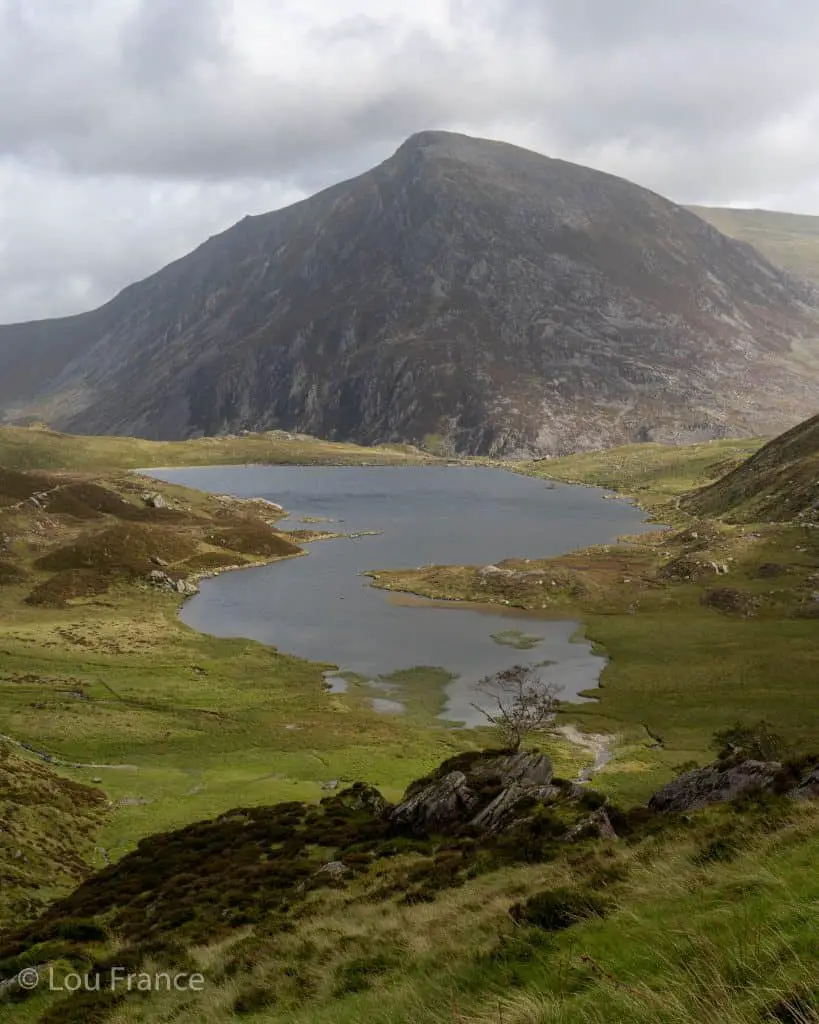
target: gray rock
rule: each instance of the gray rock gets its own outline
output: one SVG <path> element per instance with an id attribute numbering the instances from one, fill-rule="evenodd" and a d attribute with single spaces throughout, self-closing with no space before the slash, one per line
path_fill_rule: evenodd
<path id="1" fill-rule="evenodd" d="M 819 765 L 811 769 L 803 778 L 798 786 L 791 790 L 788 795 L 797 800 L 815 799 L 819 798 Z"/>
<path id="2" fill-rule="evenodd" d="M 394 808 L 389 816 L 395 823 L 409 825 L 417 833 L 445 832 L 469 819 L 473 810 L 477 807 L 480 798 L 468 787 L 466 775 L 460 771 L 453 771 L 440 780 L 429 785 Z"/>
<path id="3" fill-rule="evenodd" d="M 549 803 L 562 792 L 559 787 L 549 785 L 537 786 L 529 786 L 513 783 L 504 790 L 471 820 L 470 825 L 488 834 L 493 834 L 511 827 L 525 818 L 533 800 L 542 804 Z"/>
<path id="4" fill-rule="evenodd" d="M 605 808 L 600 808 L 593 812 L 584 820 L 579 822 L 568 830 L 562 839 L 567 842 L 575 842 L 581 839 L 593 837 L 609 839 L 617 839 L 618 837 L 612 825 Z"/>
<path id="5" fill-rule="evenodd" d="M 160 493 L 156 492 L 143 495 L 143 502 L 150 507 L 157 509 L 160 509 L 169 507 L 165 498 Z"/>
<path id="6" fill-rule="evenodd" d="M 331 861 L 320 867 L 315 873 L 317 875 L 327 875 L 333 880 L 341 880 L 347 870 L 346 865 L 341 861 Z"/>
<path id="7" fill-rule="evenodd" d="M 382 817 L 387 815 L 391 808 L 390 804 L 375 787 L 361 783 L 357 784 L 339 794 L 338 797 L 344 805 L 353 810 L 368 811 L 373 817 Z"/>
<path id="8" fill-rule="evenodd" d="M 553 772 L 550 758 L 540 753 L 520 752 L 475 761 L 463 770 L 454 770 L 409 795 L 391 811 L 390 816 L 394 822 L 408 826 L 415 832 L 420 834 L 452 832 L 468 824 L 486 831 L 497 831 L 508 826 L 517 816 L 516 809 L 525 800 L 543 801 L 553 799 L 557 788 L 549 786 Z M 500 790 L 487 800 L 486 792 L 491 787 Z"/>
<path id="9" fill-rule="evenodd" d="M 504 755 L 498 758 L 476 763 L 470 770 L 470 775 L 477 779 L 481 779 L 497 775 L 502 785 L 509 786 L 515 783 L 528 786 L 544 786 L 551 782 L 553 775 L 553 766 L 548 756 L 540 753 L 526 752 L 520 752 L 510 755 Z"/>
<path id="10" fill-rule="evenodd" d="M 770 789 L 774 779 L 782 767 L 780 763 L 748 760 L 736 765 L 722 766 L 718 763 L 688 772 L 671 781 L 651 797 L 647 805 L 649 809 L 665 813 L 692 811 L 715 803 L 726 802 L 752 791 Z"/>

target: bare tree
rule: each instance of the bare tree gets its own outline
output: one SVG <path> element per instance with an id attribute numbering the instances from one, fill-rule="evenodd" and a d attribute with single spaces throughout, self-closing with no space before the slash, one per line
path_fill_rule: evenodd
<path id="1" fill-rule="evenodd" d="M 493 701 L 494 706 L 489 710 L 477 704 L 472 704 L 500 733 L 505 747 L 517 753 L 526 738 L 533 733 L 551 730 L 560 703 L 557 696 L 561 689 L 551 682 L 544 681 L 536 665 L 517 665 L 484 678 L 477 684 L 477 689 Z"/>

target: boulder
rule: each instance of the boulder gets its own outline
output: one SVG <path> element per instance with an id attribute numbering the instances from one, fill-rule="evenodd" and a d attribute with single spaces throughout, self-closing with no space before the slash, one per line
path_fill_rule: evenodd
<path id="1" fill-rule="evenodd" d="M 798 800 L 815 799 L 819 798 L 819 766 L 813 766 L 802 779 L 798 786 L 789 791 L 789 796 L 794 799 Z"/>
<path id="2" fill-rule="evenodd" d="M 185 579 L 175 580 L 174 587 L 177 593 L 188 596 L 194 595 L 198 593 L 199 589 L 196 583 Z"/>
<path id="3" fill-rule="evenodd" d="M 402 801 L 389 813 L 392 822 L 407 826 L 416 834 L 451 833 L 467 825 L 488 832 L 497 832 L 519 819 L 518 809 L 522 803 L 549 802 L 561 791 L 550 785 L 553 771 L 550 759 L 542 753 L 519 752 L 514 754 L 480 757 L 467 762 L 455 757 L 451 769 L 410 788 Z"/>
<path id="4" fill-rule="evenodd" d="M 347 869 L 345 864 L 341 861 L 332 861 L 324 864 L 314 873 L 317 875 L 325 875 L 335 881 L 341 880 Z"/>
<path id="5" fill-rule="evenodd" d="M 167 508 L 168 506 L 168 502 L 160 493 L 156 492 L 143 495 L 143 500 L 146 505 L 152 508 L 158 509 Z"/>
<path id="6" fill-rule="evenodd" d="M 477 763 L 470 769 L 470 776 L 478 780 L 494 776 L 498 777 L 502 785 L 509 786 L 516 783 L 527 786 L 547 786 L 553 777 L 553 769 L 551 761 L 546 754 L 527 752 L 519 752 L 514 754 L 504 755 Z"/>
<path id="7" fill-rule="evenodd" d="M 346 807 L 354 811 L 366 811 L 374 817 L 380 818 L 386 816 L 392 807 L 375 787 L 359 782 L 339 793 L 334 799 L 338 800 Z"/>
<path id="8" fill-rule="evenodd" d="M 647 805 L 650 810 L 665 813 L 684 812 L 698 809 L 712 804 L 730 801 L 744 794 L 754 791 L 771 789 L 775 778 L 782 768 L 781 763 L 749 760 L 736 764 L 714 764 L 685 773 L 667 784 L 651 797 Z"/>
<path id="9" fill-rule="evenodd" d="M 533 787 L 513 783 L 500 793 L 468 823 L 484 833 L 493 834 L 514 826 L 524 818 L 532 806 L 532 802 L 539 803 L 549 803 L 561 793 L 560 787 L 549 785 Z"/>
<path id="10" fill-rule="evenodd" d="M 591 838 L 618 839 L 618 837 L 605 809 L 601 807 L 594 811 L 584 820 L 571 827 L 562 838 L 567 842 L 575 842 L 582 839 Z"/>
<path id="11" fill-rule="evenodd" d="M 409 826 L 415 833 L 447 832 L 471 819 L 472 814 L 479 802 L 479 797 L 468 785 L 466 775 L 460 771 L 453 771 L 422 789 L 394 808 L 389 816 L 394 823 Z"/>

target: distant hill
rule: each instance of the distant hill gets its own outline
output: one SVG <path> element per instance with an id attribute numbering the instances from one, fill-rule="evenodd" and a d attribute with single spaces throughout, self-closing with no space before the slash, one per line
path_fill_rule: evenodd
<path id="1" fill-rule="evenodd" d="M 788 521 L 796 519 L 802 513 L 819 513 L 819 414 L 771 441 L 745 462 L 713 484 L 682 499 L 680 504 L 683 509 L 699 516 L 723 516 L 732 521 Z"/>
<path id="2" fill-rule="evenodd" d="M 790 272 L 819 285 L 819 216 L 804 215 L 753 209 L 735 209 L 695 206 L 689 206 L 690 210 L 711 224 L 724 234 L 752 245 L 772 262 Z"/>
<path id="3" fill-rule="evenodd" d="M 641 441 L 675 442 L 778 433 L 819 407 L 819 298 L 808 285 L 783 273 L 752 248 L 728 238 L 693 213 L 626 180 L 499 142 L 431 130 L 410 137 L 384 164 L 285 209 L 245 219 L 144 281 L 131 285 L 104 307 L 74 318 L 0 327 L 0 413 L 13 420 L 34 416 L 71 433 L 134 435 L 162 440 L 281 428 L 336 440 L 424 443 L 438 451 L 497 455 L 564 454 Z"/>

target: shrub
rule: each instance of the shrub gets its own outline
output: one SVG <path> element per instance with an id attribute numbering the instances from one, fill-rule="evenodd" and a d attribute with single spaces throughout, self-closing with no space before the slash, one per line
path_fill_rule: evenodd
<path id="1" fill-rule="evenodd" d="M 263 1010 L 273 1005 L 276 1001 L 275 994 L 260 984 L 254 984 L 241 992 L 234 1001 L 233 1006 L 234 1012 L 240 1015 L 255 1013 Z"/>
<path id="2" fill-rule="evenodd" d="M 27 573 L 23 569 L 12 562 L 6 561 L 0 561 L 0 586 L 7 585 L 12 585 L 24 582 L 27 578 Z"/>
<path id="3" fill-rule="evenodd" d="M 374 979 L 386 973 L 396 965 L 394 959 L 384 954 L 378 954 L 371 956 L 358 957 L 343 964 L 336 970 L 336 979 L 333 994 L 339 996 L 365 991 L 370 988 Z"/>
<path id="4" fill-rule="evenodd" d="M 291 541 L 262 522 L 254 520 L 239 521 L 232 526 L 215 530 L 205 536 L 205 541 L 215 546 L 239 552 L 248 555 L 256 555 L 265 557 L 284 556 L 298 553 L 301 549 Z"/>
<path id="5" fill-rule="evenodd" d="M 31 606 L 58 608 L 65 607 L 69 599 L 97 596 L 108 591 L 112 578 L 92 569 L 70 569 L 58 573 L 34 588 L 25 600 Z"/>
<path id="6" fill-rule="evenodd" d="M 510 912 L 515 919 L 549 931 L 558 931 L 568 928 L 582 920 L 595 916 L 604 917 L 607 907 L 605 901 L 591 892 L 563 887 L 539 893 L 529 898 L 523 905 L 515 903 Z"/>
<path id="7" fill-rule="evenodd" d="M 766 761 L 773 761 L 781 759 L 784 749 L 784 742 L 781 736 L 772 731 L 770 723 L 763 719 L 754 724 L 748 725 L 739 722 L 728 728 L 715 732 L 713 739 L 718 751 L 718 759 L 725 760 L 748 759 Z"/>
<path id="8" fill-rule="evenodd" d="M 739 844 L 734 837 L 725 835 L 712 838 L 691 856 L 693 861 L 697 866 L 704 866 L 710 863 L 718 862 L 727 863 L 735 859 L 739 854 Z"/>

